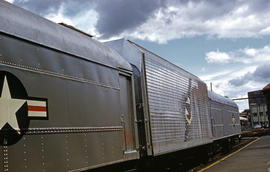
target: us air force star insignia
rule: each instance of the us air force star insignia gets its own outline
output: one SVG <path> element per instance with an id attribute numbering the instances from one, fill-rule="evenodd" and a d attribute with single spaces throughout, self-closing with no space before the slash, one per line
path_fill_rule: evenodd
<path id="1" fill-rule="evenodd" d="M 189 97 L 187 97 L 185 101 L 185 112 L 184 117 L 185 115 L 186 121 L 189 123 L 187 124 L 191 124 L 192 120 L 191 107 L 191 102 Z"/>
<path id="2" fill-rule="evenodd" d="M 47 99 L 34 97 L 29 97 L 22 83 L 16 76 L 11 73 L 4 71 L 0 71 L 0 131 L 0 145 L 11 145 L 17 143 L 29 129 L 30 124 L 30 120 L 48 120 Z"/>
<path id="3" fill-rule="evenodd" d="M 26 100 L 11 98 L 10 90 L 8 84 L 6 76 L 5 76 L 3 85 L 2 92 L 0 99 L 0 114 L 1 112 L 0 119 L 0 127 L 1 129 L 8 123 L 19 135 L 20 133 L 20 131 L 16 115 L 16 113 L 26 102 Z"/>

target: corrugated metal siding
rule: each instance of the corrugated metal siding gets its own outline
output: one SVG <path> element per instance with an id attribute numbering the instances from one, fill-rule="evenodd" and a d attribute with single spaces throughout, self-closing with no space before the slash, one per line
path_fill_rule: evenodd
<path id="1" fill-rule="evenodd" d="M 211 101 L 210 102 L 210 109 L 212 120 L 213 131 L 213 135 L 215 138 L 219 138 L 224 136 L 224 126 L 223 121 L 222 108 L 221 108 L 219 103 Z"/>
<path id="2" fill-rule="evenodd" d="M 206 85 L 197 78 L 180 68 L 172 64 L 161 58 L 149 53 L 145 55 L 145 62 L 148 98 L 151 123 L 152 140 L 154 155 L 161 154 L 199 145 L 209 142 L 212 135 L 208 110 L 208 98 Z M 184 114 L 185 110 L 185 99 L 190 95 L 191 103 L 192 121 L 190 125 L 187 124 Z"/>
<path id="3" fill-rule="evenodd" d="M 213 128 L 213 135 L 215 139 L 219 139 L 224 137 L 238 134 L 242 131 L 241 130 L 239 115 L 237 106 L 235 107 L 234 105 L 222 104 L 225 102 L 219 102 L 211 100 L 209 101 L 210 105 L 210 111 L 212 120 Z M 233 119 L 232 121 L 233 116 L 235 119 L 235 123 L 233 123 Z"/>

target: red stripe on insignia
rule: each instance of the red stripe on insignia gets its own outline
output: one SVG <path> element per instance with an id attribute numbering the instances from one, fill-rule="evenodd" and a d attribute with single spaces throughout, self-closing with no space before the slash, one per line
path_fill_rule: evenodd
<path id="1" fill-rule="evenodd" d="M 47 108 L 42 106 L 28 106 L 28 111 L 37 111 L 46 112 L 47 110 Z"/>

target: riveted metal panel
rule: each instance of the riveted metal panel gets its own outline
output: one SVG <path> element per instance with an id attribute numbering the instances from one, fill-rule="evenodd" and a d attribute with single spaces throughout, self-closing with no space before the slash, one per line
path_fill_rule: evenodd
<path id="1" fill-rule="evenodd" d="M 195 76 L 159 57 L 146 52 L 145 57 L 146 79 L 148 98 L 149 109 L 151 122 L 151 129 L 153 149 L 154 155 L 156 155 L 196 146 L 211 142 L 212 135 L 208 110 L 208 98 L 206 85 Z M 188 96 L 190 99 L 190 105 L 192 116 L 193 117 L 189 125 L 184 115 L 185 113 L 186 99 Z"/>
<path id="2" fill-rule="evenodd" d="M 4 161 L 6 160 L 6 156 L 4 151 L 4 147 L 0 146 L 0 171 L 4 171 L 3 167 L 4 169 Z"/>
<path id="3" fill-rule="evenodd" d="M 44 46 L 5 34 L 0 33 L 0 70 L 11 73 L 18 78 L 24 87 L 29 97 L 43 98 L 47 100 L 48 108 L 48 118 L 40 119 L 30 119 L 30 123 L 28 128 L 20 128 L 27 131 L 20 141 L 10 146 L 0 146 L 3 149 L 8 150 L 9 164 L 7 168 L 10 171 L 63 171 L 95 168 L 138 157 L 138 153 L 134 156 L 126 158 L 123 151 L 123 127 L 121 123 L 120 89 L 119 80 L 119 73 L 124 70 L 112 67 L 89 60 L 77 58 L 67 53 L 60 52 Z"/>
<path id="4" fill-rule="evenodd" d="M 58 168 L 58 171 L 68 171 L 76 169 L 89 169 L 98 166 L 102 166 L 106 164 L 118 161 L 123 161 L 122 130 L 116 131 L 112 129 L 108 131 L 100 131 L 103 129 L 99 129 L 88 132 L 81 132 L 77 133 L 73 131 L 65 131 L 65 133 L 57 133 L 56 129 L 52 132 L 43 132 L 47 134 L 42 134 L 41 130 L 36 129 L 36 132 L 28 132 L 16 145 L 6 146 L 5 153 L 9 159 L 5 159 L 8 171 L 19 171 L 54 171 Z M 1 147 L 2 150 L 5 147 Z"/>
<path id="5" fill-rule="evenodd" d="M 27 135 L 29 136 L 24 136 L 19 142 L 14 145 L 8 146 L 8 150 L 9 164 L 8 171 L 20 172 L 23 171 L 41 171 L 45 170 L 45 158 L 43 153 L 45 153 L 43 147 L 44 149 L 44 146 L 41 137 L 43 137 L 44 136 L 33 135 L 35 136 L 31 136 Z M 63 159 L 56 153 L 61 150 L 60 149 L 56 149 L 54 153 L 55 157 L 59 157 L 58 160 L 59 160 Z M 58 164 L 59 164 L 59 168 L 62 169 L 62 167 L 63 163 L 59 163 L 59 161 L 54 162 Z"/>

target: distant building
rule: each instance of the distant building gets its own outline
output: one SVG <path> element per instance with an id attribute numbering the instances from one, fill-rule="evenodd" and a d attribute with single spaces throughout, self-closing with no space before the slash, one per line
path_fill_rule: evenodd
<path id="1" fill-rule="evenodd" d="M 266 85 L 263 89 L 263 93 L 266 98 L 267 106 L 268 112 L 267 110 L 268 118 L 269 122 L 270 120 L 270 83 Z"/>
<path id="2" fill-rule="evenodd" d="M 250 114 L 250 110 L 248 109 L 246 109 L 244 110 L 240 113 L 241 118 L 242 117 L 249 118 Z"/>
<path id="3" fill-rule="evenodd" d="M 249 108 L 250 110 L 251 126 L 254 128 L 269 127 L 269 122 L 267 112 L 267 108 L 266 99 L 264 95 L 263 94 L 262 90 L 257 90 L 259 91 L 248 92 Z"/>
<path id="4" fill-rule="evenodd" d="M 240 113 L 240 117 L 241 129 L 243 131 L 251 129 L 251 114 L 249 109 L 246 109 Z"/>

